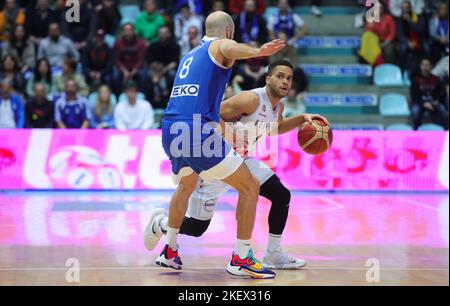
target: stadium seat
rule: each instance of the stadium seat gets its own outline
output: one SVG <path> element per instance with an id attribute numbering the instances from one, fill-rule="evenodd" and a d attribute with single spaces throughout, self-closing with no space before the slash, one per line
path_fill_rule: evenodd
<path id="1" fill-rule="evenodd" d="M 127 94 L 123 93 L 119 96 L 118 103 L 125 102 L 126 100 L 126 95 Z M 144 100 L 146 99 L 145 95 L 141 92 L 138 92 L 137 97 L 138 101 L 140 99 Z"/>
<path id="2" fill-rule="evenodd" d="M 105 36 L 105 43 L 111 48 L 113 48 L 116 40 L 116 37 L 112 35 L 108 34 L 106 35 Z"/>
<path id="3" fill-rule="evenodd" d="M 390 87 L 391 86 L 403 86 L 404 84 L 402 74 L 400 69 L 398 66 L 390 64 L 383 64 L 376 67 L 374 73 L 374 84 L 378 86 Z"/>
<path id="4" fill-rule="evenodd" d="M 98 93 L 96 92 L 94 92 L 89 95 L 88 100 L 89 107 L 92 109 L 94 108 L 97 101 Z M 117 103 L 117 99 L 115 95 L 111 93 L 111 101 L 113 106 L 115 106 Z"/>
<path id="5" fill-rule="evenodd" d="M 389 131 L 412 131 L 413 129 L 410 125 L 402 123 L 395 123 L 397 124 L 392 124 L 386 127 L 386 130 Z"/>
<path id="6" fill-rule="evenodd" d="M 138 5 L 120 5 L 119 8 L 120 13 L 122 17 L 121 22 L 120 21 L 121 26 L 125 24 L 126 23 L 131 22 L 134 24 L 135 19 L 137 18 L 140 13 L 140 10 Z"/>
<path id="7" fill-rule="evenodd" d="M 410 111 L 408 106 L 408 102 L 405 96 L 395 93 L 386 94 L 381 97 L 379 109 L 382 116 L 395 116 L 406 117 L 410 116 Z"/>
<path id="8" fill-rule="evenodd" d="M 445 129 L 441 126 L 437 124 L 429 123 L 419 126 L 418 129 L 420 131 L 444 131 Z"/>
<path id="9" fill-rule="evenodd" d="M 403 76 L 403 81 L 404 85 L 410 87 L 408 86 L 412 86 L 411 85 L 410 77 L 408 71 L 404 71 Z"/>

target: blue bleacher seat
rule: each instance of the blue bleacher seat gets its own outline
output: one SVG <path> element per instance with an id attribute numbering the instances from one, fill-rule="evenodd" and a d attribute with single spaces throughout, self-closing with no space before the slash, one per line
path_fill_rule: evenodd
<path id="1" fill-rule="evenodd" d="M 390 64 L 383 64 L 376 67 L 374 73 L 374 84 L 378 86 L 382 86 L 386 87 L 393 86 L 403 86 L 404 84 L 401 70 L 398 66 Z"/>
<path id="2" fill-rule="evenodd" d="M 410 85 L 411 87 L 411 83 L 409 73 L 408 71 L 404 71 L 403 76 L 403 81 L 404 85 L 409 87 Z"/>
<path id="3" fill-rule="evenodd" d="M 395 123 L 397 124 L 392 124 L 386 127 L 386 130 L 391 131 L 412 131 L 413 129 L 410 125 L 402 123 Z"/>
<path id="4" fill-rule="evenodd" d="M 90 94 L 88 98 L 89 107 L 92 108 L 94 108 L 97 101 L 98 93 L 96 92 L 94 92 Z M 113 94 L 111 94 L 111 102 L 114 107 L 117 103 L 117 99 L 115 95 Z"/>
<path id="5" fill-rule="evenodd" d="M 125 102 L 126 100 L 126 95 L 127 94 L 123 93 L 119 96 L 118 101 L 118 103 Z M 137 97 L 138 100 L 144 100 L 146 99 L 145 95 L 141 92 L 138 92 Z"/>
<path id="6" fill-rule="evenodd" d="M 138 5 L 120 5 L 119 8 L 122 18 L 120 24 L 123 25 L 126 23 L 130 22 L 134 24 L 135 19 L 137 18 L 140 13 L 140 10 Z"/>
<path id="7" fill-rule="evenodd" d="M 105 42 L 109 47 L 113 48 L 114 44 L 115 44 L 116 38 L 115 36 L 108 34 L 106 35 L 105 36 Z"/>
<path id="8" fill-rule="evenodd" d="M 441 126 L 436 124 L 431 123 L 427 123 L 420 126 L 418 128 L 419 131 L 442 131 L 446 130 Z"/>
<path id="9" fill-rule="evenodd" d="M 379 108 L 381 116 L 399 116 L 406 117 L 410 116 L 410 111 L 408 106 L 408 102 L 405 96 L 396 93 L 387 94 L 383 95 L 380 99 L 380 103 Z"/>

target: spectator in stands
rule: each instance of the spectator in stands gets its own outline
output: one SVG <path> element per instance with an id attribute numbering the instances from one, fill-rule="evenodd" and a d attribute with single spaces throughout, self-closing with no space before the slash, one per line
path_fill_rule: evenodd
<path id="1" fill-rule="evenodd" d="M 139 100 L 137 96 L 137 85 L 131 80 L 125 84 L 126 101 L 120 102 L 116 107 L 114 113 L 114 117 L 116 128 L 120 130 L 141 129 L 141 130 L 150 129 L 154 122 L 154 114 L 153 109 L 151 105 L 148 101 L 143 100 Z"/>
<path id="2" fill-rule="evenodd" d="M 210 13 L 217 11 L 222 11 L 226 12 L 226 6 L 224 2 L 225 1 L 219 0 L 214 0 L 211 7 L 212 9 Z"/>
<path id="3" fill-rule="evenodd" d="M 432 74 L 438 76 L 443 82 L 447 83 L 449 76 L 449 56 L 447 55 L 439 60 L 439 61 L 435 66 L 432 72 Z"/>
<path id="4" fill-rule="evenodd" d="M 15 92 L 19 95 L 23 93 L 25 86 L 25 80 L 23 75 L 20 71 L 20 68 L 17 63 L 14 57 L 10 55 L 6 55 L 3 59 L 0 66 L 0 80 L 5 79 L 9 79 Z"/>
<path id="5" fill-rule="evenodd" d="M 23 128 L 25 124 L 24 104 L 20 96 L 13 93 L 12 83 L 10 79 L 0 79 L 0 129 L 11 128 Z"/>
<path id="6" fill-rule="evenodd" d="M 150 100 L 153 107 L 154 108 L 166 109 L 168 101 L 171 87 L 168 82 L 166 77 L 164 77 L 164 68 L 162 64 L 157 62 L 153 62 L 150 66 L 150 80 L 148 83 L 148 89 L 146 95 Z"/>
<path id="7" fill-rule="evenodd" d="M 90 127 L 98 129 L 107 129 L 115 127 L 114 118 L 114 106 L 111 97 L 111 90 L 107 85 L 103 85 L 98 88 L 97 94 L 97 98 L 94 105 L 91 105 L 90 114 L 91 114 Z"/>
<path id="8" fill-rule="evenodd" d="M 69 39 L 63 36 L 60 31 L 60 27 L 58 23 L 51 23 L 49 27 L 49 37 L 42 40 L 39 46 L 38 59 L 44 58 L 48 59 L 52 67 L 61 67 L 66 57 L 70 56 L 76 61 L 80 61 L 80 55 L 78 51 L 73 42 Z"/>
<path id="9" fill-rule="evenodd" d="M 36 45 L 40 44 L 41 40 L 48 36 L 49 25 L 54 22 L 59 22 L 58 16 L 54 10 L 49 7 L 49 0 L 38 0 L 36 6 L 31 6 L 27 9 L 26 14 L 26 19 L 25 24 L 26 32 L 29 33 L 32 40 Z"/>
<path id="10" fill-rule="evenodd" d="M 365 31 L 362 36 L 360 49 L 358 52 L 360 59 L 374 66 L 384 63 L 389 63 L 396 64 L 395 44 L 396 32 L 396 26 L 393 18 L 386 10 L 384 5 L 380 5 L 380 22 L 366 22 Z"/>
<path id="11" fill-rule="evenodd" d="M 153 0 L 145 0 L 145 11 L 140 14 L 137 18 L 135 22 L 135 29 L 137 36 L 145 39 L 149 42 L 153 42 L 157 39 L 158 33 L 159 28 L 165 24 L 165 20 L 164 20 L 163 16 L 158 13 L 155 1 Z"/>
<path id="12" fill-rule="evenodd" d="M 121 15 L 119 10 L 118 1 L 110 0 L 103 0 L 98 8 L 96 12 L 97 16 L 97 28 L 102 29 L 108 34 L 114 36 L 118 29 L 120 24 L 121 19 Z"/>
<path id="13" fill-rule="evenodd" d="M 403 70 L 411 71 L 417 64 L 417 58 L 423 57 L 425 39 L 426 25 L 425 19 L 421 16 L 416 14 L 412 9 L 410 1 L 407 0 L 402 2 L 402 12 L 401 17 L 396 20 L 397 38 L 400 45 L 400 65 Z"/>
<path id="14" fill-rule="evenodd" d="M 66 0 L 55 0 L 55 6 L 54 4 L 55 13 L 57 17 L 58 23 L 60 22 L 62 18 L 65 18 L 66 10 L 66 5 L 65 7 Z"/>
<path id="15" fill-rule="evenodd" d="M 35 66 L 33 75 L 28 79 L 26 87 L 26 93 L 28 97 L 33 96 L 36 84 L 41 84 L 44 86 L 46 94 L 50 95 L 54 94 L 56 91 L 55 83 L 53 79 L 50 64 L 47 59 L 43 58 L 43 59 L 38 60 L 36 66 Z"/>
<path id="16" fill-rule="evenodd" d="M 181 46 L 183 45 L 183 41 L 188 37 L 188 32 L 190 27 L 196 27 L 198 34 L 198 39 L 201 39 L 203 32 L 203 27 L 204 19 L 202 16 L 191 13 L 189 5 L 182 5 L 179 12 L 174 16 L 175 36 L 177 42 Z"/>
<path id="17" fill-rule="evenodd" d="M 84 76 L 88 84 L 92 86 L 97 86 L 102 83 L 112 86 L 112 73 L 114 61 L 114 55 L 112 50 L 105 42 L 105 31 L 102 29 L 98 29 L 96 35 L 95 40 L 86 47 L 83 53 L 82 63 Z"/>
<path id="18" fill-rule="evenodd" d="M 448 111 L 445 105 L 445 89 L 440 79 L 436 76 L 431 74 L 431 72 L 433 67 L 430 59 L 422 59 L 420 66 L 420 72 L 412 77 L 410 90 L 411 100 L 411 114 L 414 127 L 416 129 L 421 125 L 426 114 L 430 114 L 432 116 L 433 122 L 438 124 L 448 129 Z"/>
<path id="19" fill-rule="evenodd" d="M 437 13 L 435 17 L 430 21 L 429 30 L 429 34 L 432 40 L 432 50 L 433 50 L 431 55 L 433 60 L 436 61 L 440 59 L 444 55 L 449 55 L 449 31 L 448 8 L 448 2 L 442 2 L 438 7 Z"/>
<path id="20" fill-rule="evenodd" d="M 54 107 L 53 103 L 49 101 L 46 97 L 47 94 L 43 83 L 37 83 L 34 90 L 34 94 L 28 101 L 25 108 L 26 118 L 26 128 L 52 128 L 54 121 Z"/>
<path id="21" fill-rule="evenodd" d="M 200 45 L 200 40 L 197 27 L 193 26 L 191 26 L 188 31 L 187 37 L 183 39 L 181 45 L 181 56 L 183 56 L 187 53 L 189 52 L 196 47 Z"/>
<path id="22" fill-rule="evenodd" d="M 74 42 L 75 46 L 80 53 L 94 37 L 97 26 L 97 18 L 95 13 L 89 6 L 87 0 L 78 0 L 80 10 L 79 14 L 80 20 L 76 22 L 70 22 L 65 18 L 62 19 L 61 24 L 61 30 L 63 34 Z"/>
<path id="23" fill-rule="evenodd" d="M 255 88 L 264 86 L 264 80 L 266 72 L 266 67 L 268 63 L 267 58 L 259 57 L 261 58 L 254 58 L 245 60 L 239 69 L 239 74 L 243 77 L 243 81 L 241 85 L 243 90 L 249 90 Z M 251 45 L 256 48 L 259 46 L 253 42 Z"/>
<path id="24" fill-rule="evenodd" d="M 187 5 L 189 9 L 193 14 L 202 16 L 203 15 L 205 14 L 204 1 L 200 0 L 177 0 L 176 3 L 176 8 L 178 11 L 183 7 Z"/>
<path id="25" fill-rule="evenodd" d="M 8 41 L 13 32 L 14 27 L 17 25 L 24 25 L 26 16 L 24 10 L 17 5 L 15 0 L 6 0 L 5 5 L 2 11 L 0 11 L 0 42 Z"/>
<path id="26" fill-rule="evenodd" d="M 8 54 L 14 57 L 22 73 L 24 73 L 30 69 L 33 69 L 35 65 L 35 47 L 33 43 L 25 31 L 24 26 L 18 24 L 15 28 L 11 37 L 10 41 L 5 44 L 3 50 L 4 55 Z"/>
<path id="27" fill-rule="evenodd" d="M 82 128 L 84 129 L 89 127 L 87 102 L 86 98 L 81 96 L 77 94 L 77 85 L 75 81 L 71 79 L 68 79 L 65 85 L 65 94 L 56 102 L 55 111 L 55 120 L 58 128 L 62 128 L 77 129 Z"/>
<path id="28" fill-rule="evenodd" d="M 234 15 L 240 15 L 243 10 L 244 10 L 244 6 L 246 5 L 247 0 L 231 0 L 229 1 L 228 10 L 229 12 Z M 263 15 L 266 9 L 266 4 L 265 0 L 256 0 L 256 14 L 259 15 Z"/>
<path id="29" fill-rule="evenodd" d="M 180 57 L 180 48 L 178 44 L 173 40 L 171 32 L 169 26 L 164 26 L 159 29 L 159 41 L 156 42 L 150 45 L 147 51 L 146 61 L 150 65 L 156 63 L 161 64 L 162 68 L 161 73 L 163 74 L 160 76 L 166 78 L 169 86 L 171 87 L 176 75 L 177 70 Z M 152 78 L 151 73 L 150 74 L 150 78 Z"/>
<path id="30" fill-rule="evenodd" d="M 287 36 L 287 40 L 288 44 L 293 45 L 301 38 L 307 34 L 307 29 L 301 17 L 290 9 L 288 0 L 279 0 L 278 5 L 279 11 L 275 14 L 271 15 L 268 20 L 268 29 L 271 40 L 276 38 L 280 32 L 284 32 Z"/>
<path id="31" fill-rule="evenodd" d="M 404 0 L 389 0 L 388 2 L 389 6 L 388 10 L 392 15 L 395 18 L 401 19 L 403 14 L 402 8 Z M 424 0 L 410 0 L 411 8 L 412 12 L 413 12 L 418 16 L 422 15 L 424 11 L 425 5 L 425 4 Z"/>
<path id="32" fill-rule="evenodd" d="M 260 15 L 258 13 L 256 9 L 257 8 L 255 0 L 246 0 L 244 8 L 242 12 L 237 16 L 235 16 L 236 33 L 235 36 L 236 41 L 248 44 L 255 42 L 259 45 L 261 45 L 267 41 L 268 32 L 267 31 L 267 25 L 265 19 Z"/>
<path id="33" fill-rule="evenodd" d="M 62 75 L 55 77 L 56 92 L 63 92 L 66 88 L 66 84 L 68 80 L 72 80 L 76 83 L 77 87 L 77 92 L 81 95 L 85 97 L 89 96 L 89 88 L 87 84 L 83 75 L 76 72 L 77 64 L 75 60 L 68 56 L 62 66 Z"/>
<path id="34" fill-rule="evenodd" d="M 116 96 L 120 94 L 120 90 L 127 81 L 133 79 L 138 83 L 138 87 L 141 92 L 145 90 L 145 78 L 146 72 L 144 68 L 147 47 L 145 40 L 142 39 L 136 36 L 133 24 L 128 23 L 123 26 L 122 37 L 116 41 L 114 46 L 115 62 L 115 66 L 113 70 L 113 82 Z"/>

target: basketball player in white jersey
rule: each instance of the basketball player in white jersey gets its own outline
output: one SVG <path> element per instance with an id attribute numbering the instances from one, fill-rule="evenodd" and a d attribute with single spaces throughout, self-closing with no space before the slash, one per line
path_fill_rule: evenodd
<path id="1" fill-rule="evenodd" d="M 283 105 L 281 99 L 287 96 L 292 85 L 293 67 L 291 63 L 285 60 L 275 62 L 269 66 L 265 87 L 243 92 L 223 102 L 220 109 L 220 117 L 223 122 L 231 123 L 235 136 L 234 141 L 225 135 L 226 140 L 235 145 L 235 151 L 243 155 L 246 164 L 252 174 L 260 183 L 260 195 L 266 198 L 272 202 L 269 218 L 269 229 L 268 246 L 263 262 L 264 266 L 270 269 L 298 269 L 306 265 L 306 261 L 291 256 L 282 251 L 281 244 L 281 236 L 284 230 L 287 219 L 291 195 L 289 190 L 282 184 L 276 174 L 266 165 L 256 159 L 247 157 L 248 153 L 256 149 L 257 143 L 264 137 L 269 135 L 284 134 L 298 127 L 305 122 L 310 122 L 314 119 L 321 119 L 328 123 L 325 117 L 314 114 L 303 114 L 292 118 L 282 119 Z M 213 216 L 215 206 L 219 197 L 227 192 L 231 187 L 222 181 L 216 180 L 207 182 L 200 178 L 196 189 L 189 199 L 189 207 L 179 233 L 197 237 L 201 236 L 207 229 Z M 161 237 L 167 231 L 167 215 L 164 209 L 157 209 L 153 213 L 145 233 L 144 242 L 147 250 L 153 250 Z M 240 277 L 240 272 L 228 267 L 227 271 Z"/>

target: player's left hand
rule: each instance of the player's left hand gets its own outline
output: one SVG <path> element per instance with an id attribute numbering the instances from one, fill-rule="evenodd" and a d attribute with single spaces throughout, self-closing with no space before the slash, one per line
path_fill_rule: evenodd
<path id="1" fill-rule="evenodd" d="M 318 114 L 305 114 L 303 115 L 304 119 L 304 122 L 307 123 L 312 123 L 313 120 L 316 119 L 324 121 L 327 125 L 330 125 L 329 121 L 324 117 Z"/>

